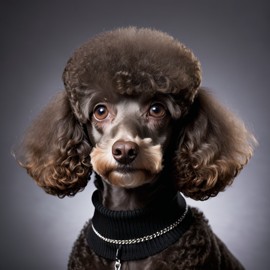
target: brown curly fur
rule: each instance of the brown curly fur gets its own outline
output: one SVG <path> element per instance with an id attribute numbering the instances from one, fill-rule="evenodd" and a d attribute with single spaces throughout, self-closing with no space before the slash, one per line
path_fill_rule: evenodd
<path id="1" fill-rule="evenodd" d="M 176 146 L 171 152 L 170 163 L 176 188 L 187 196 L 197 200 L 203 200 L 216 195 L 232 183 L 235 177 L 251 157 L 255 140 L 239 119 L 221 105 L 205 90 L 200 88 L 201 76 L 200 64 L 191 51 L 182 44 L 167 34 L 148 29 L 139 29 L 131 27 L 101 34 L 77 49 L 66 65 L 63 75 L 65 91 L 59 93 L 55 98 L 44 110 L 30 128 L 16 154 L 17 160 L 46 192 L 61 197 L 74 195 L 85 187 L 92 170 L 90 154 L 94 145 L 86 129 L 91 125 L 91 115 L 97 96 L 117 94 L 128 96 L 148 95 L 153 97 L 157 92 L 172 97 L 181 114 L 176 123 L 178 134 L 173 134 Z M 242 269 L 219 239 L 213 234 L 202 215 L 193 210 L 197 221 L 189 231 L 173 246 L 150 259 L 147 259 L 137 268 L 137 262 L 129 262 L 130 268 L 142 269 Z M 70 269 L 92 269 L 89 264 L 98 266 L 98 269 L 107 269 L 112 263 L 96 256 L 86 245 L 83 231 L 74 248 L 69 265 Z M 226 265 L 228 262 L 235 265 Z"/>
<path id="2" fill-rule="evenodd" d="M 44 110 L 28 131 L 20 148 L 17 155 L 20 165 L 27 169 L 27 171 L 46 192 L 61 197 L 75 194 L 86 186 L 91 167 L 89 154 L 91 150 L 89 143 L 85 138 L 85 134 L 81 126 L 71 110 L 68 98 L 64 92 L 61 92 Z"/>
<path id="3" fill-rule="evenodd" d="M 203 200 L 215 196 L 227 186 L 231 184 L 236 176 L 251 157 L 253 150 L 252 146 L 254 141 L 253 137 L 246 129 L 243 123 L 230 112 L 219 104 L 207 92 L 200 90 L 191 108 L 188 116 L 185 120 L 185 128 L 183 142 L 179 147 L 175 159 L 176 171 L 179 190 L 183 192 L 185 195 L 194 199 Z"/>

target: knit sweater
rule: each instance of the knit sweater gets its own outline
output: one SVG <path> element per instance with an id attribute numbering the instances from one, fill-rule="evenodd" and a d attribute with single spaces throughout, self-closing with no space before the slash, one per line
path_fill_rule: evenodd
<path id="1" fill-rule="evenodd" d="M 118 259 L 123 261 L 138 260 L 151 256 L 162 251 L 177 241 L 188 229 L 192 221 L 192 215 L 190 210 L 187 206 L 183 197 L 178 193 L 169 201 L 166 204 L 157 202 L 154 203 L 147 208 L 127 211 L 113 211 L 104 207 L 99 199 L 99 191 L 95 191 L 92 198 L 95 209 L 94 215 L 92 219 L 92 225 L 88 227 L 87 240 L 89 247 L 93 249 L 95 253 L 107 259 L 116 260 L 116 252 Z"/>
<path id="2" fill-rule="evenodd" d="M 190 207 L 187 219 L 191 216 L 189 228 L 175 243 L 156 254 L 142 260 L 126 261 L 122 258 L 128 258 L 127 254 L 132 252 L 123 250 L 118 254 L 118 258 L 121 262 L 121 269 L 133 269 L 174 270 L 196 270 L 200 269 L 215 270 L 244 270 L 243 266 L 239 262 L 232 254 L 223 243 L 212 231 L 208 223 L 203 214 L 194 208 Z M 89 220 L 85 225 L 75 243 L 69 258 L 68 270 L 102 270 L 115 269 L 116 265 L 116 252 L 119 247 L 118 245 L 115 246 L 104 241 L 104 243 L 99 239 L 95 242 L 95 236 L 92 230 L 92 220 Z M 112 234 L 107 234 L 94 222 L 97 230 L 101 232 L 107 237 L 113 237 L 113 229 L 109 220 L 105 219 L 102 227 L 107 227 L 108 232 L 112 230 Z M 136 254 L 146 257 L 136 244 L 137 250 Z M 101 252 L 105 252 L 99 256 L 96 246 L 100 246 Z M 120 228 L 116 230 L 120 236 L 124 229 Z M 106 254 L 109 254 L 111 259 L 105 259 Z M 180 227 L 185 223 L 184 219 Z M 108 246 L 110 251 L 106 251 Z M 148 252 L 147 248 L 143 248 Z M 184 208 L 180 207 L 183 211 Z M 109 209 L 109 213 L 112 213 Z"/>

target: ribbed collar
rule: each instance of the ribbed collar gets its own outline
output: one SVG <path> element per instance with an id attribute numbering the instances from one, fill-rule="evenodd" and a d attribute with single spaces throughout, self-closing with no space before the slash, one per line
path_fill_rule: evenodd
<path id="1" fill-rule="evenodd" d="M 110 243 L 102 238 L 110 239 L 125 240 L 136 239 L 151 235 L 170 227 L 183 216 L 187 208 L 184 198 L 178 193 L 169 201 L 161 203 L 158 202 L 147 208 L 130 211 L 113 211 L 108 209 L 103 206 L 100 200 L 99 191 L 93 193 L 92 199 L 95 209 L 91 224 L 89 226 L 87 233 L 87 241 L 89 246 L 94 250 L 96 254 L 110 260 L 115 260 L 117 250 L 120 248 L 118 259 L 125 261 L 142 259 L 158 253 L 165 249 L 177 241 L 189 227 L 192 222 L 192 215 L 189 209 L 181 222 L 171 230 L 150 240 L 144 241 L 139 243 L 129 244 Z"/>

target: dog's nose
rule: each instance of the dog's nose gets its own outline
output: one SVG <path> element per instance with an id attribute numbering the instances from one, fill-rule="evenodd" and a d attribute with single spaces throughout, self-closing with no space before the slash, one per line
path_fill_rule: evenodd
<path id="1" fill-rule="evenodd" d="M 112 147 L 112 154 L 115 160 L 122 164 L 128 164 L 132 162 L 137 156 L 139 151 L 139 145 L 131 141 L 123 141 L 119 140 L 114 143 Z"/>

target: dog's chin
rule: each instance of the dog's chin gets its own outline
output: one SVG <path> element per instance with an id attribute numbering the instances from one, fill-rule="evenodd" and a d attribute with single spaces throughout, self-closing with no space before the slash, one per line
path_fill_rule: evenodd
<path id="1" fill-rule="evenodd" d="M 112 170 L 108 175 L 105 180 L 110 184 L 116 186 L 125 188 L 129 189 L 136 188 L 153 181 L 154 177 L 151 173 L 145 170 L 137 169 L 115 169 L 117 170 Z"/>

